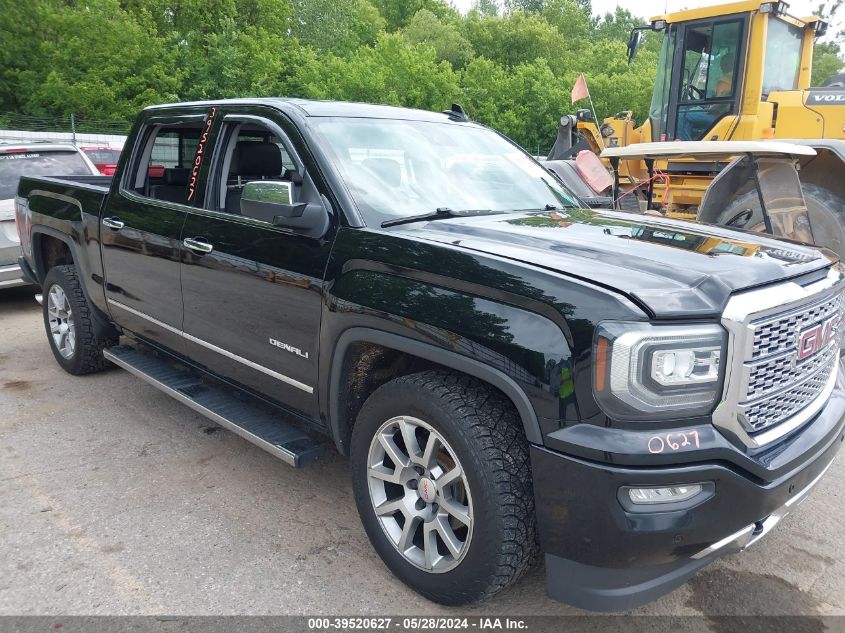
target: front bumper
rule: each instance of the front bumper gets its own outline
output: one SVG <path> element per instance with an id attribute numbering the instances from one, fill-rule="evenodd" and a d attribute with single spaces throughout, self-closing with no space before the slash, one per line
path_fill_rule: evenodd
<path id="1" fill-rule="evenodd" d="M 549 596 L 587 610 L 620 611 L 635 608 L 675 589 L 715 558 L 742 550 L 760 539 L 807 496 L 828 468 L 845 439 L 845 387 L 841 380 L 824 409 L 805 427 L 783 443 L 750 457 L 736 449 L 716 448 L 702 444 L 700 458 L 685 454 L 686 463 L 647 465 L 635 456 L 624 466 L 622 457 L 609 451 L 602 462 L 534 446 L 531 453 L 540 541 L 545 554 Z M 670 486 L 712 482 L 715 492 L 697 503 L 659 511 L 630 511 L 619 502 L 619 489 L 624 486 Z"/>

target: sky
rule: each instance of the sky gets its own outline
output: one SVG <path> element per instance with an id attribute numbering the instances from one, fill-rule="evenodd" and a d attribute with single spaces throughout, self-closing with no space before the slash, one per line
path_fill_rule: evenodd
<path id="1" fill-rule="evenodd" d="M 614 11 L 617 5 L 625 8 L 636 16 L 646 19 L 667 12 L 672 12 L 684 9 L 723 4 L 732 0 L 592 0 L 593 14 L 600 15 Z M 788 0 L 790 14 L 799 17 L 805 17 L 811 15 L 813 10 L 817 8 L 821 0 Z M 474 0 L 450 0 L 452 4 L 462 12 L 468 11 L 474 4 Z M 831 33 L 845 28 L 845 16 L 840 16 L 836 25 L 832 25 Z"/>

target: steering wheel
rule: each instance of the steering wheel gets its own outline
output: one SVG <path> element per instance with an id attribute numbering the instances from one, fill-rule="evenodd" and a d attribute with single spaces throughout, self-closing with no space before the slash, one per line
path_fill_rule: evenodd
<path id="1" fill-rule="evenodd" d="M 684 87 L 684 95 L 687 100 L 703 100 L 705 97 L 704 91 L 700 89 L 691 83 L 687 83 Z"/>

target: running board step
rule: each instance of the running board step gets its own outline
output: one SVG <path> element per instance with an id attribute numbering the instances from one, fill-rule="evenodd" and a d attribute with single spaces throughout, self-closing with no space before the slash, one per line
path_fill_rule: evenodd
<path id="1" fill-rule="evenodd" d="M 206 383 L 195 373 L 180 369 L 156 355 L 127 346 L 115 346 L 102 350 L 106 359 L 135 375 L 227 429 L 283 460 L 291 466 L 298 467 L 317 460 L 325 450 L 322 444 L 290 424 L 256 406 L 238 399 L 229 390 Z"/>

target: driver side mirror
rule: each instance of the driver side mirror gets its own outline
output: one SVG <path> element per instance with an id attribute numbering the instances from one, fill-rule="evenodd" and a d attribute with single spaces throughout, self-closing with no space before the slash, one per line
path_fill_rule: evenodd
<path id="1" fill-rule="evenodd" d="M 627 62 L 630 66 L 642 42 L 643 34 L 641 30 L 635 29 L 631 31 L 627 46 Z"/>
<path id="2" fill-rule="evenodd" d="M 246 183 L 243 187 L 240 202 L 241 215 L 271 223 L 275 226 L 296 229 L 312 236 L 321 236 L 328 227 L 328 212 L 324 204 L 301 202 L 296 202 L 297 187 L 293 182 L 260 180 Z"/>

